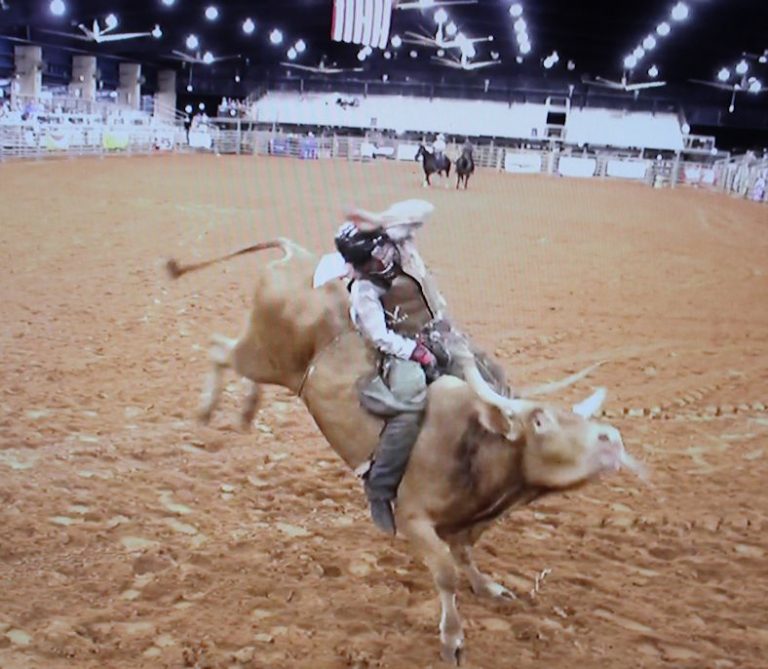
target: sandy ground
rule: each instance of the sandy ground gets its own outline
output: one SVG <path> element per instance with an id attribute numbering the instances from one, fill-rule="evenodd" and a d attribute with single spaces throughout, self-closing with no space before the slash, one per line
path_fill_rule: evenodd
<path id="1" fill-rule="evenodd" d="M 163 257 L 201 258 L 282 233 L 318 251 L 330 250 L 341 206 L 354 201 L 373 209 L 406 197 L 430 197 L 438 210 L 420 242 L 460 323 L 503 360 L 515 382 L 550 380 L 601 358 L 609 361 L 592 378 L 556 401 L 571 402 L 599 383 L 609 387 L 608 411 L 630 450 L 653 469 L 653 486 L 644 488 L 626 474 L 566 495 L 557 495 L 504 518 L 486 534 L 477 551 L 479 565 L 519 593 L 519 601 L 504 606 L 474 599 L 465 584 L 458 600 L 466 622 L 468 666 L 490 668 L 650 667 L 759 669 L 768 663 L 768 494 L 768 208 L 705 192 L 657 190 L 633 184 L 477 173 L 468 192 L 422 188 L 416 165 L 312 163 L 278 159 L 192 156 L 5 164 L 0 166 L 3 218 L 0 228 L 0 346 L 0 668 L 76 667 L 438 668 L 437 599 L 429 574 L 402 542 L 379 535 L 368 520 L 361 487 L 324 442 L 298 400 L 273 388 L 250 436 L 236 428 L 243 384 L 231 378 L 222 410 L 207 429 L 193 422 L 211 331 L 237 335 L 246 311 L 253 268 L 273 256 L 249 257 L 169 284 L 159 270 Z M 539 592 L 531 597 L 534 578 L 548 569 Z"/>

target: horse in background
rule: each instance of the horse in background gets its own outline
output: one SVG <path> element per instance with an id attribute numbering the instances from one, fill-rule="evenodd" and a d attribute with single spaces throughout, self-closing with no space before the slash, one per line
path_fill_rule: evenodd
<path id="1" fill-rule="evenodd" d="M 419 144 L 419 148 L 414 159 L 417 160 L 422 159 L 422 166 L 425 174 L 424 187 L 431 186 L 430 176 L 435 173 L 442 176 L 443 172 L 446 178 L 450 178 L 451 161 L 444 153 L 442 157 L 442 161 L 440 161 L 431 153 L 427 150 L 423 144 Z"/>
<path id="2" fill-rule="evenodd" d="M 463 179 L 465 191 L 467 188 L 469 179 L 475 168 L 475 164 L 473 158 L 473 149 L 470 147 L 464 147 L 461 155 L 456 161 L 456 165 L 457 183 L 456 188 L 458 190 Z"/>

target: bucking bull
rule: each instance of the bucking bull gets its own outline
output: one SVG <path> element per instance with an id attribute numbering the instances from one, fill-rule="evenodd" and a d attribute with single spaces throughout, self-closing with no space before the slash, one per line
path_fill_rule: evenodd
<path id="1" fill-rule="evenodd" d="M 464 636 L 456 602 L 458 572 L 466 572 L 474 594 L 503 600 L 515 598 L 509 590 L 480 571 L 473 561 L 472 547 L 491 523 L 507 510 L 524 505 L 552 491 L 572 488 L 623 466 L 641 474 L 641 466 L 627 454 L 618 429 L 591 419 L 605 396 L 602 390 L 568 411 L 528 399 L 511 399 L 498 394 L 484 381 L 469 350 L 457 345 L 455 353 L 460 359 L 465 379 L 445 375 L 429 386 L 428 404 L 422 429 L 398 492 L 396 511 L 398 533 L 411 541 L 431 571 L 440 597 L 442 612 L 439 626 L 442 657 L 458 665 L 463 652 Z M 360 407 L 357 382 L 376 368 L 376 354 L 355 331 L 349 315 L 349 297 L 343 281 L 333 281 L 314 289 L 313 276 L 319 258 L 291 241 L 284 238 L 252 246 L 215 260 L 184 266 L 170 259 L 167 270 L 175 278 L 232 257 L 268 249 L 282 249 L 283 257 L 258 270 L 252 308 L 244 333 L 237 340 L 214 334 L 210 354 L 213 366 L 203 394 L 199 417 L 207 422 L 221 399 L 224 371 L 230 369 L 253 382 L 242 412 L 243 426 L 250 426 L 259 405 L 261 384 L 275 384 L 289 389 L 302 399 L 327 441 L 353 471 L 365 464 L 374 452 L 383 421 Z M 561 387 L 582 377 L 583 372 L 548 388 Z"/>

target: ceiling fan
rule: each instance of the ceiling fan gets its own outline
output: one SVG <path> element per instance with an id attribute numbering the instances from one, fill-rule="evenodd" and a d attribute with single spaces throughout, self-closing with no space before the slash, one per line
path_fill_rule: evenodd
<path id="1" fill-rule="evenodd" d="M 229 60 L 241 59 L 242 55 L 236 55 L 215 57 L 209 51 L 202 54 L 199 50 L 193 55 L 177 50 L 172 50 L 172 54 L 166 57 L 192 64 L 197 64 L 210 65 L 214 63 Z"/>
<path id="2" fill-rule="evenodd" d="M 620 90 L 626 92 L 638 92 L 641 90 L 666 86 L 666 81 L 653 81 L 632 83 L 628 83 L 627 76 L 625 72 L 619 82 L 596 76 L 593 80 L 582 76 L 582 82 L 588 85 L 606 88 L 614 90 Z"/>
<path id="3" fill-rule="evenodd" d="M 731 84 L 724 82 L 717 82 L 694 79 L 689 79 L 690 82 L 726 91 L 731 92 L 731 98 L 728 110 L 731 114 L 735 109 L 736 94 L 740 92 L 749 92 L 753 94 L 758 94 L 765 91 L 757 81 L 758 86 L 756 89 L 752 88 L 756 78 L 747 79 L 745 75 L 742 79 Z"/>
<path id="4" fill-rule="evenodd" d="M 90 29 L 81 23 L 76 26 L 82 31 L 82 34 L 74 33 L 69 33 L 45 29 L 41 29 L 41 32 L 52 34 L 88 42 L 101 43 L 121 41 L 149 36 L 153 35 L 153 32 L 117 33 L 111 33 L 118 27 L 118 22 L 114 15 L 110 15 L 107 19 L 105 28 L 101 28 L 99 24 L 98 19 L 94 19 L 92 26 Z"/>
<path id="5" fill-rule="evenodd" d="M 352 68 L 326 67 L 324 60 L 320 62 L 317 66 L 304 65 L 290 62 L 280 62 L 284 67 L 321 74 L 336 74 L 346 72 L 361 72 L 365 70 L 362 67 Z"/>
<path id="6" fill-rule="evenodd" d="M 434 56 L 431 58 L 443 66 L 466 71 L 470 71 L 501 64 L 500 60 L 481 61 L 471 62 L 466 54 L 462 53 L 460 58 L 452 57 L 444 57 Z"/>

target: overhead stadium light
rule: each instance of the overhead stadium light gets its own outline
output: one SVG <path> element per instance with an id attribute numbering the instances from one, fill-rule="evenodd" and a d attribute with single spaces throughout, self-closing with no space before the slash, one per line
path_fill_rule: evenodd
<path id="1" fill-rule="evenodd" d="M 198 106 L 198 107 L 200 111 L 204 111 L 206 107 L 205 103 L 203 103 L 201 102 Z"/>
<path id="2" fill-rule="evenodd" d="M 443 49 L 438 49 L 436 53 L 437 53 L 437 56 L 442 58 L 443 57 L 445 56 L 445 50 Z"/>
<path id="3" fill-rule="evenodd" d="M 186 105 L 185 107 L 185 111 L 187 114 L 191 114 L 193 111 L 193 107 L 190 105 Z"/>
<path id="4" fill-rule="evenodd" d="M 219 15 L 219 10 L 214 6 L 209 6 L 205 11 L 205 15 L 208 20 L 213 21 L 217 19 Z"/>
<path id="5" fill-rule="evenodd" d="M 106 17 L 105 22 L 108 29 L 112 29 L 116 28 L 118 24 L 118 18 L 113 12 Z"/>
<path id="6" fill-rule="evenodd" d="M 517 19 L 514 24 L 514 29 L 516 33 L 524 32 L 527 28 L 527 24 L 525 20 L 521 18 Z"/>
<path id="7" fill-rule="evenodd" d="M 549 55 L 548 57 L 544 59 L 543 64 L 544 68 L 547 69 L 551 69 L 554 65 L 555 64 Z"/>
<path id="8" fill-rule="evenodd" d="M 383 54 L 384 58 L 388 60 L 391 59 L 392 55 L 391 52 L 387 51 L 386 50 Z"/>
<path id="9" fill-rule="evenodd" d="M 402 40 L 399 35 L 393 35 L 391 39 L 391 43 L 392 47 L 397 49 L 401 46 L 402 42 Z"/>
<path id="10" fill-rule="evenodd" d="M 186 47 L 191 50 L 196 49 L 199 45 L 199 41 L 197 37 L 193 34 L 189 35 L 186 41 Z"/>
<path id="11" fill-rule="evenodd" d="M 656 39 L 650 35 L 644 39 L 642 44 L 644 48 L 648 51 L 652 50 L 656 47 L 657 43 Z"/>
<path id="12" fill-rule="evenodd" d="M 637 47 L 633 52 L 633 54 L 638 61 L 643 58 L 645 54 L 645 50 L 641 47 Z"/>
<path id="13" fill-rule="evenodd" d="M 297 52 L 295 48 L 291 47 L 287 52 L 287 57 L 291 60 L 295 60 L 297 56 Z"/>
<path id="14" fill-rule="evenodd" d="M 283 40 L 283 35 L 281 31 L 277 29 L 273 29 L 270 35 L 270 39 L 271 43 L 276 45 L 280 44 Z"/>
<path id="15" fill-rule="evenodd" d="M 452 37 L 457 33 L 458 29 L 456 24 L 452 21 L 446 26 L 445 30 L 447 35 L 451 37 Z"/>
<path id="16" fill-rule="evenodd" d="M 658 77 L 659 71 L 656 65 L 652 65 L 648 70 L 648 74 L 651 78 L 655 78 Z"/>
<path id="17" fill-rule="evenodd" d="M 162 2 L 164 5 L 169 7 L 173 5 L 175 1 L 176 0 L 162 0 Z"/>
<path id="18" fill-rule="evenodd" d="M 671 30 L 670 25 L 666 22 L 662 22 L 657 26 L 656 31 L 658 35 L 663 37 L 668 35 Z"/>
<path id="19" fill-rule="evenodd" d="M 251 18 L 247 18 L 244 22 L 242 26 L 243 32 L 248 35 L 252 34 L 255 29 L 255 23 Z"/>
<path id="20" fill-rule="evenodd" d="M 684 123 L 681 127 L 683 134 L 687 134 L 686 135 L 690 133 L 690 126 L 688 123 Z"/>
<path id="21" fill-rule="evenodd" d="M 750 93 L 759 93 L 762 89 L 762 83 L 758 80 L 754 80 L 749 84 L 749 88 L 748 89 Z"/>
<path id="22" fill-rule="evenodd" d="M 520 17 L 523 12 L 523 6 L 519 3 L 514 3 L 509 7 L 509 12 L 512 17 Z"/>
<path id="23" fill-rule="evenodd" d="M 674 20 L 679 21 L 685 20 L 689 14 L 689 9 L 687 5 L 682 2 L 678 2 L 673 8 L 671 12 L 671 16 Z"/>
<path id="24" fill-rule="evenodd" d="M 49 7 L 52 14 L 56 16 L 62 16 L 66 12 L 66 8 L 65 3 L 61 0 L 52 0 Z"/>
<path id="25" fill-rule="evenodd" d="M 528 54 L 531 50 L 531 44 L 527 42 L 522 44 L 521 44 L 519 49 L 521 54 Z"/>
<path id="26" fill-rule="evenodd" d="M 213 55 L 210 51 L 207 51 L 203 56 L 203 62 L 206 64 L 211 64 L 213 63 L 215 59 Z"/>
<path id="27" fill-rule="evenodd" d="M 240 83 L 241 79 L 240 75 L 238 74 L 236 74 L 234 79 L 236 83 Z"/>
<path id="28" fill-rule="evenodd" d="M 446 22 L 448 18 L 448 15 L 445 9 L 441 8 L 435 12 L 434 17 L 434 21 L 438 24 L 442 24 Z"/>
<path id="29" fill-rule="evenodd" d="M 163 34 L 162 30 L 158 24 L 156 24 L 152 32 L 152 36 L 156 39 L 158 39 L 162 38 Z"/>
<path id="30" fill-rule="evenodd" d="M 187 92 L 190 92 L 190 94 L 193 90 L 193 88 L 192 84 L 188 84 L 186 88 Z"/>
<path id="31" fill-rule="evenodd" d="M 723 82 L 727 81 L 730 77 L 730 71 L 726 68 L 722 68 L 718 73 L 718 79 Z"/>
<path id="32" fill-rule="evenodd" d="M 365 60 L 366 56 L 366 54 L 364 50 L 360 50 L 357 55 L 357 59 L 362 62 Z"/>
<path id="33" fill-rule="evenodd" d="M 306 44 L 304 40 L 303 39 L 299 39 L 296 43 L 294 47 L 296 49 L 297 53 L 303 53 L 306 49 Z"/>
<path id="34" fill-rule="evenodd" d="M 572 71 L 574 70 L 576 66 L 574 61 L 572 60 L 568 60 L 567 65 L 567 69 L 568 71 Z"/>
<path id="35" fill-rule="evenodd" d="M 749 68 L 748 62 L 747 64 L 746 60 L 741 60 L 737 65 L 735 69 L 737 73 L 743 75 L 744 73 L 745 75 Z"/>
<path id="36" fill-rule="evenodd" d="M 418 54 L 416 50 L 411 50 L 409 56 L 414 59 L 418 57 Z"/>
<path id="37" fill-rule="evenodd" d="M 632 53 L 624 59 L 624 68 L 632 70 L 637 64 L 637 59 Z"/>

